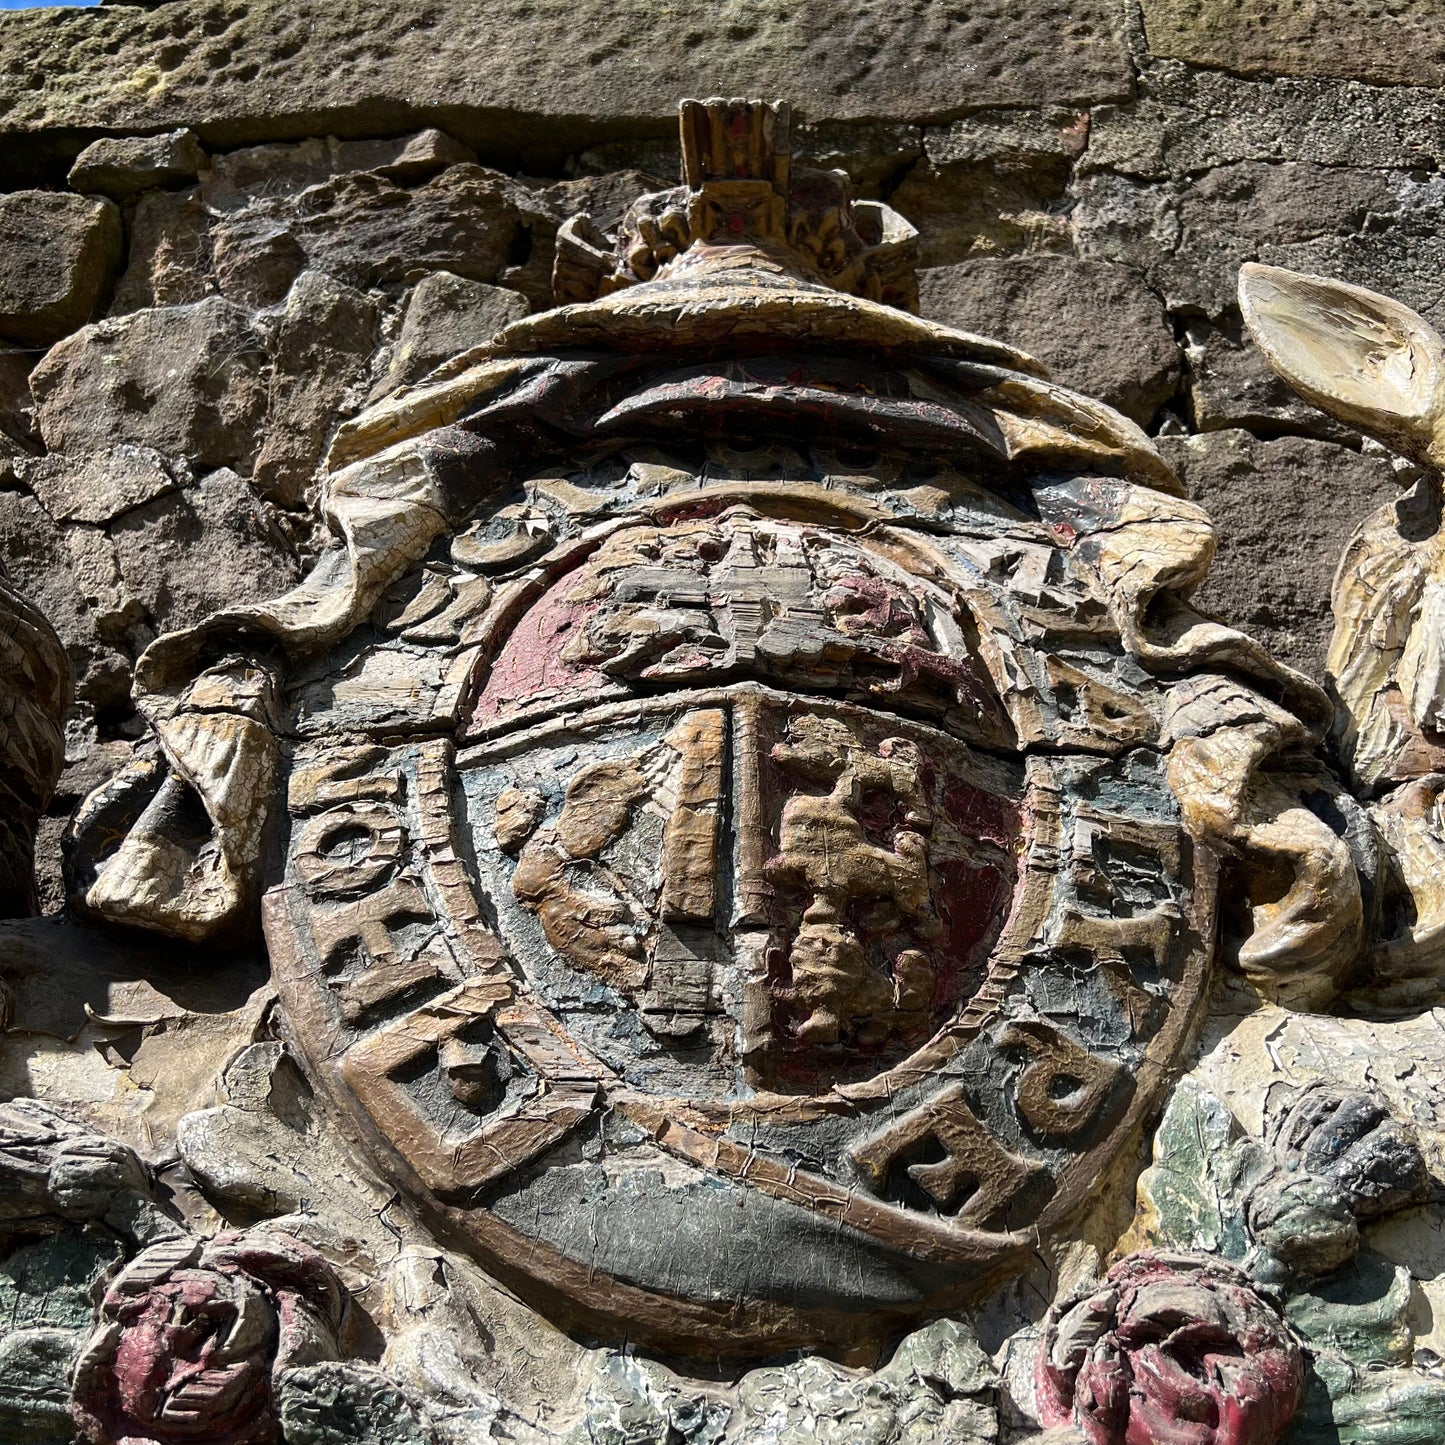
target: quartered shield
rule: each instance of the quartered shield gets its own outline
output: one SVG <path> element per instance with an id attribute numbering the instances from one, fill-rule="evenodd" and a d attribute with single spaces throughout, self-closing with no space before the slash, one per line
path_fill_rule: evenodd
<path id="1" fill-rule="evenodd" d="M 1099 1178 L 1189 1025 L 1204 966 L 1194 857 L 1153 749 L 1025 749 L 986 659 L 995 625 L 966 605 L 977 572 L 913 529 L 873 525 L 800 489 L 731 486 L 607 521 L 499 587 L 449 683 L 457 720 L 450 735 L 338 748 L 331 737 L 299 748 L 291 775 L 287 877 L 270 898 L 268 933 L 282 994 L 303 1051 L 417 1195 L 508 1279 L 587 1326 L 725 1349 L 876 1337 L 899 1320 L 973 1293 L 1018 1262 Z M 1114 711 L 1147 720 L 1148 702 L 1119 695 Z"/>

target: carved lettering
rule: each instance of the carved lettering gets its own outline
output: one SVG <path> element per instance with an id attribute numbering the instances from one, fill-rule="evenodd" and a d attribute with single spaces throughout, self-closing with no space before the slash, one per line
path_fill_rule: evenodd
<path id="1" fill-rule="evenodd" d="M 1025 1198 L 1046 1173 L 1044 1166 L 1008 1150 L 993 1137 L 970 1109 L 962 1086 L 954 1084 L 853 1152 L 852 1158 L 872 1190 L 881 1197 L 894 1198 L 907 1193 L 910 1183 L 939 1211 L 973 1227 L 1001 1224 L 1019 1228 L 1033 1201 Z"/>
<path id="2" fill-rule="evenodd" d="M 463 1198 L 557 1143 L 590 1112 L 598 1092 L 598 1080 L 524 1018 L 497 1012 L 512 997 L 509 987 L 495 980 L 472 980 L 435 999 L 350 1049 L 341 1063 L 343 1076 L 384 1137 L 406 1140 L 408 1159 L 429 1187 L 445 1198 Z M 459 1103 L 474 1107 L 478 1099 L 477 1049 L 463 1046 L 467 1035 L 481 1033 L 492 1048 L 513 1055 L 506 1043 L 514 1031 L 521 1039 L 520 1055 L 537 1065 L 519 1105 L 502 1116 L 483 1120 L 475 1132 L 457 1139 L 438 1123 L 436 1117 L 396 1076 L 433 1060 Z M 506 1035 L 498 1032 L 498 1024 L 512 1024 Z"/>
<path id="3" fill-rule="evenodd" d="M 384 766 L 390 756 L 390 750 L 376 745 L 335 746 L 322 754 L 298 760 L 289 782 L 288 799 L 291 811 L 298 815 L 343 803 L 369 801 L 396 803 L 401 795 L 401 780 L 396 772 Z"/>
<path id="4" fill-rule="evenodd" d="M 399 819 L 392 808 L 349 805 L 332 809 L 308 820 L 297 832 L 294 847 L 295 863 L 311 897 L 321 900 L 350 896 L 373 889 L 394 871 L 402 856 L 404 833 Z"/>
<path id="5" fill-rule="evenodd" d="M 371 404 L 335 436 L 324 516 L 336 535 L 307 581 L 271 605 L 228 613 L 147 655 L 145 714 L 160 719 L 158 762 L 100 808 L 93 832 L 116 897 L 203 938 L 264 885 L 277 990 L 309 1075 L 373 1145 L 381 1174 L 465 1250 L 589 1334 L 618 1325 L 653 1347 L 767 1353 L 826 1338 L 845 1352 L 880 1343 L 909 1310 L 937 1316 L 1080 1212 L 1124 1141 L 1122 1108 L 1151 1109 L 1184 1050 L 1206 976 L 1215 853 L 1185 842 L 1168 770 L 1170 699 L 1209 666 L 1243 689 L 1261 656 L 1187 608 L 1208 559 L 1208 530 L 1137 426 L 1042 379 L 1024 355 L 878 303 L 908 298 L 909 227 L 880 203 L 854 203 L 842 176 L 790 165 L 781 109 L 728 100 L 686 108 L 684 186 L 562 231 L 556 273 L 577 306 L 515 322 L 492 347 Z M 401 368 L 436 361 L 420 330 L 455 288 L 425 282 L 381 324 Z"/>
<path id="6" fill-rule="evenodd" d="M 456 967 L 447 944 L 436 929 L 436 919 L 419 885 L 404 877 L 371 894 L 316 912 L 313 925 L 323 970 L 342 977 L 336 988 L 346 1016 L 353 1020 L 423 984 L 456 977 Z M 423 935 L 418 939 L 403 938 L 404 929 Z"/>
<path id="7" fill-rule="evenodd" d="M 1034 1056 L 1019 1076 L 1017 1102 L 1020 1115 L 1035 1134 L 1052 1139 L 1073 1140 L 1099 1124 L 1123 1072 L 1119 1064 L 1088 1052 L 1053 1026 L 1042 1021 L 1027 1020 L 1010 1023 L 998 1039 L 1003 1048 L 1026 1048 Z"/>

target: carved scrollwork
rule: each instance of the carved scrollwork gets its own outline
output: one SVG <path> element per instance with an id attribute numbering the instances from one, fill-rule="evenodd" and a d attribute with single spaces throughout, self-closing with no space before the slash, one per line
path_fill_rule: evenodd
<path id="1" fill-rule="evenodd" d="M 1384 913 L 1378 938 L 1368 942 L 1369 976 L 1360 997 L 1377 1005 L 1407 1006 L 1439 996 L 1440 877 L 1445 848 L 1435 804 L 1437 776 L 1445 757 L 1440 711 L 1445 705 L 1445 598 L 1441 592 L 1440 468 L 1445 462 L 1445 343 L 1428 323 L 1404 305 L 1357 286 L 1251 264 L 1240 275 L 1240 298 L 1248 326 L 1270 362 L 1291 385 L 1314 403 L 1394 448 L 1424 468 L 1412 488 L 1361 524 L 1342 556 L 1332 595 L 1335 625 L 1326 668 L 1338 706 L 1333 737 L 1349 782 L 1364 800 L 1389 863 L 1382 884 Z"/>
<path id="2" fill-rule="evenodd" d="M 69 702 L 72 674 L 64 649 L 45 617 L 14 588 L 0 565 L 0 917 L 28 915 L 36 909 L 36 893 L 33 875 L 33 846 L 37 822 L 50 798 L 63 765 L 62 716 Z"/>

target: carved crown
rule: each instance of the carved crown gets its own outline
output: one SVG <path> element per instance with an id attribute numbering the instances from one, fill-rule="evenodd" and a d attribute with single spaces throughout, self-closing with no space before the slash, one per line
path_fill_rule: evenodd
<path id="1" fill-rule="evenodd" d="M 663 275 L 678 259 L 735 264 L 751 256 L 846 293 L 910 310 L 917 309 L 917 230 L 883 203 L 854 199 L 848 174 L 793 165 L 791 108 L 785 103 L 716 99 L 682 101 L 679 108 L 683 184 L 639 198 L 628 210 L 613 235 L 604 233 L 586 212 L 571 219 L 559 230 L 552 286 L 559 303 L 586 302 Z"/>

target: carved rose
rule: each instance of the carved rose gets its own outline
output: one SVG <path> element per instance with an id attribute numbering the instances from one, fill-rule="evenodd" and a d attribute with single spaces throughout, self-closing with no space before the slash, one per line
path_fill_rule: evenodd
<path id="1" fill-rule="evenodd" d="M 158 1244 L 139 1254 L 118 1276 L 102 1302 L 99 1326 L 76 1365 L 72 1410 L 82 1432 L 100 1445 L 271 1445 L 280 1438 L 273 1382 L 278 1370 L 335 1358 L 346 1295 L 327 1263 L 312 1249 L 281 1234 L 225 1234 L 210 1243 L 189 1239 Z"/>
<path id="2" fill-rule="evenodd" d="M 1091 1445 L 1275 1445 L 1297 1408 L 1303 1384 L 1301 1353 L 1276 1312 L 1255 1292 L 1243 1271 L 1213 1259 L 1159 1252 L 1130 1256 L 1113 1267 L 1102 1282 L 1057 1303 L 1048 1318 L 1036 1369 L 1036 1399 L 1045 1425 L 1073 1423 Z"/>

